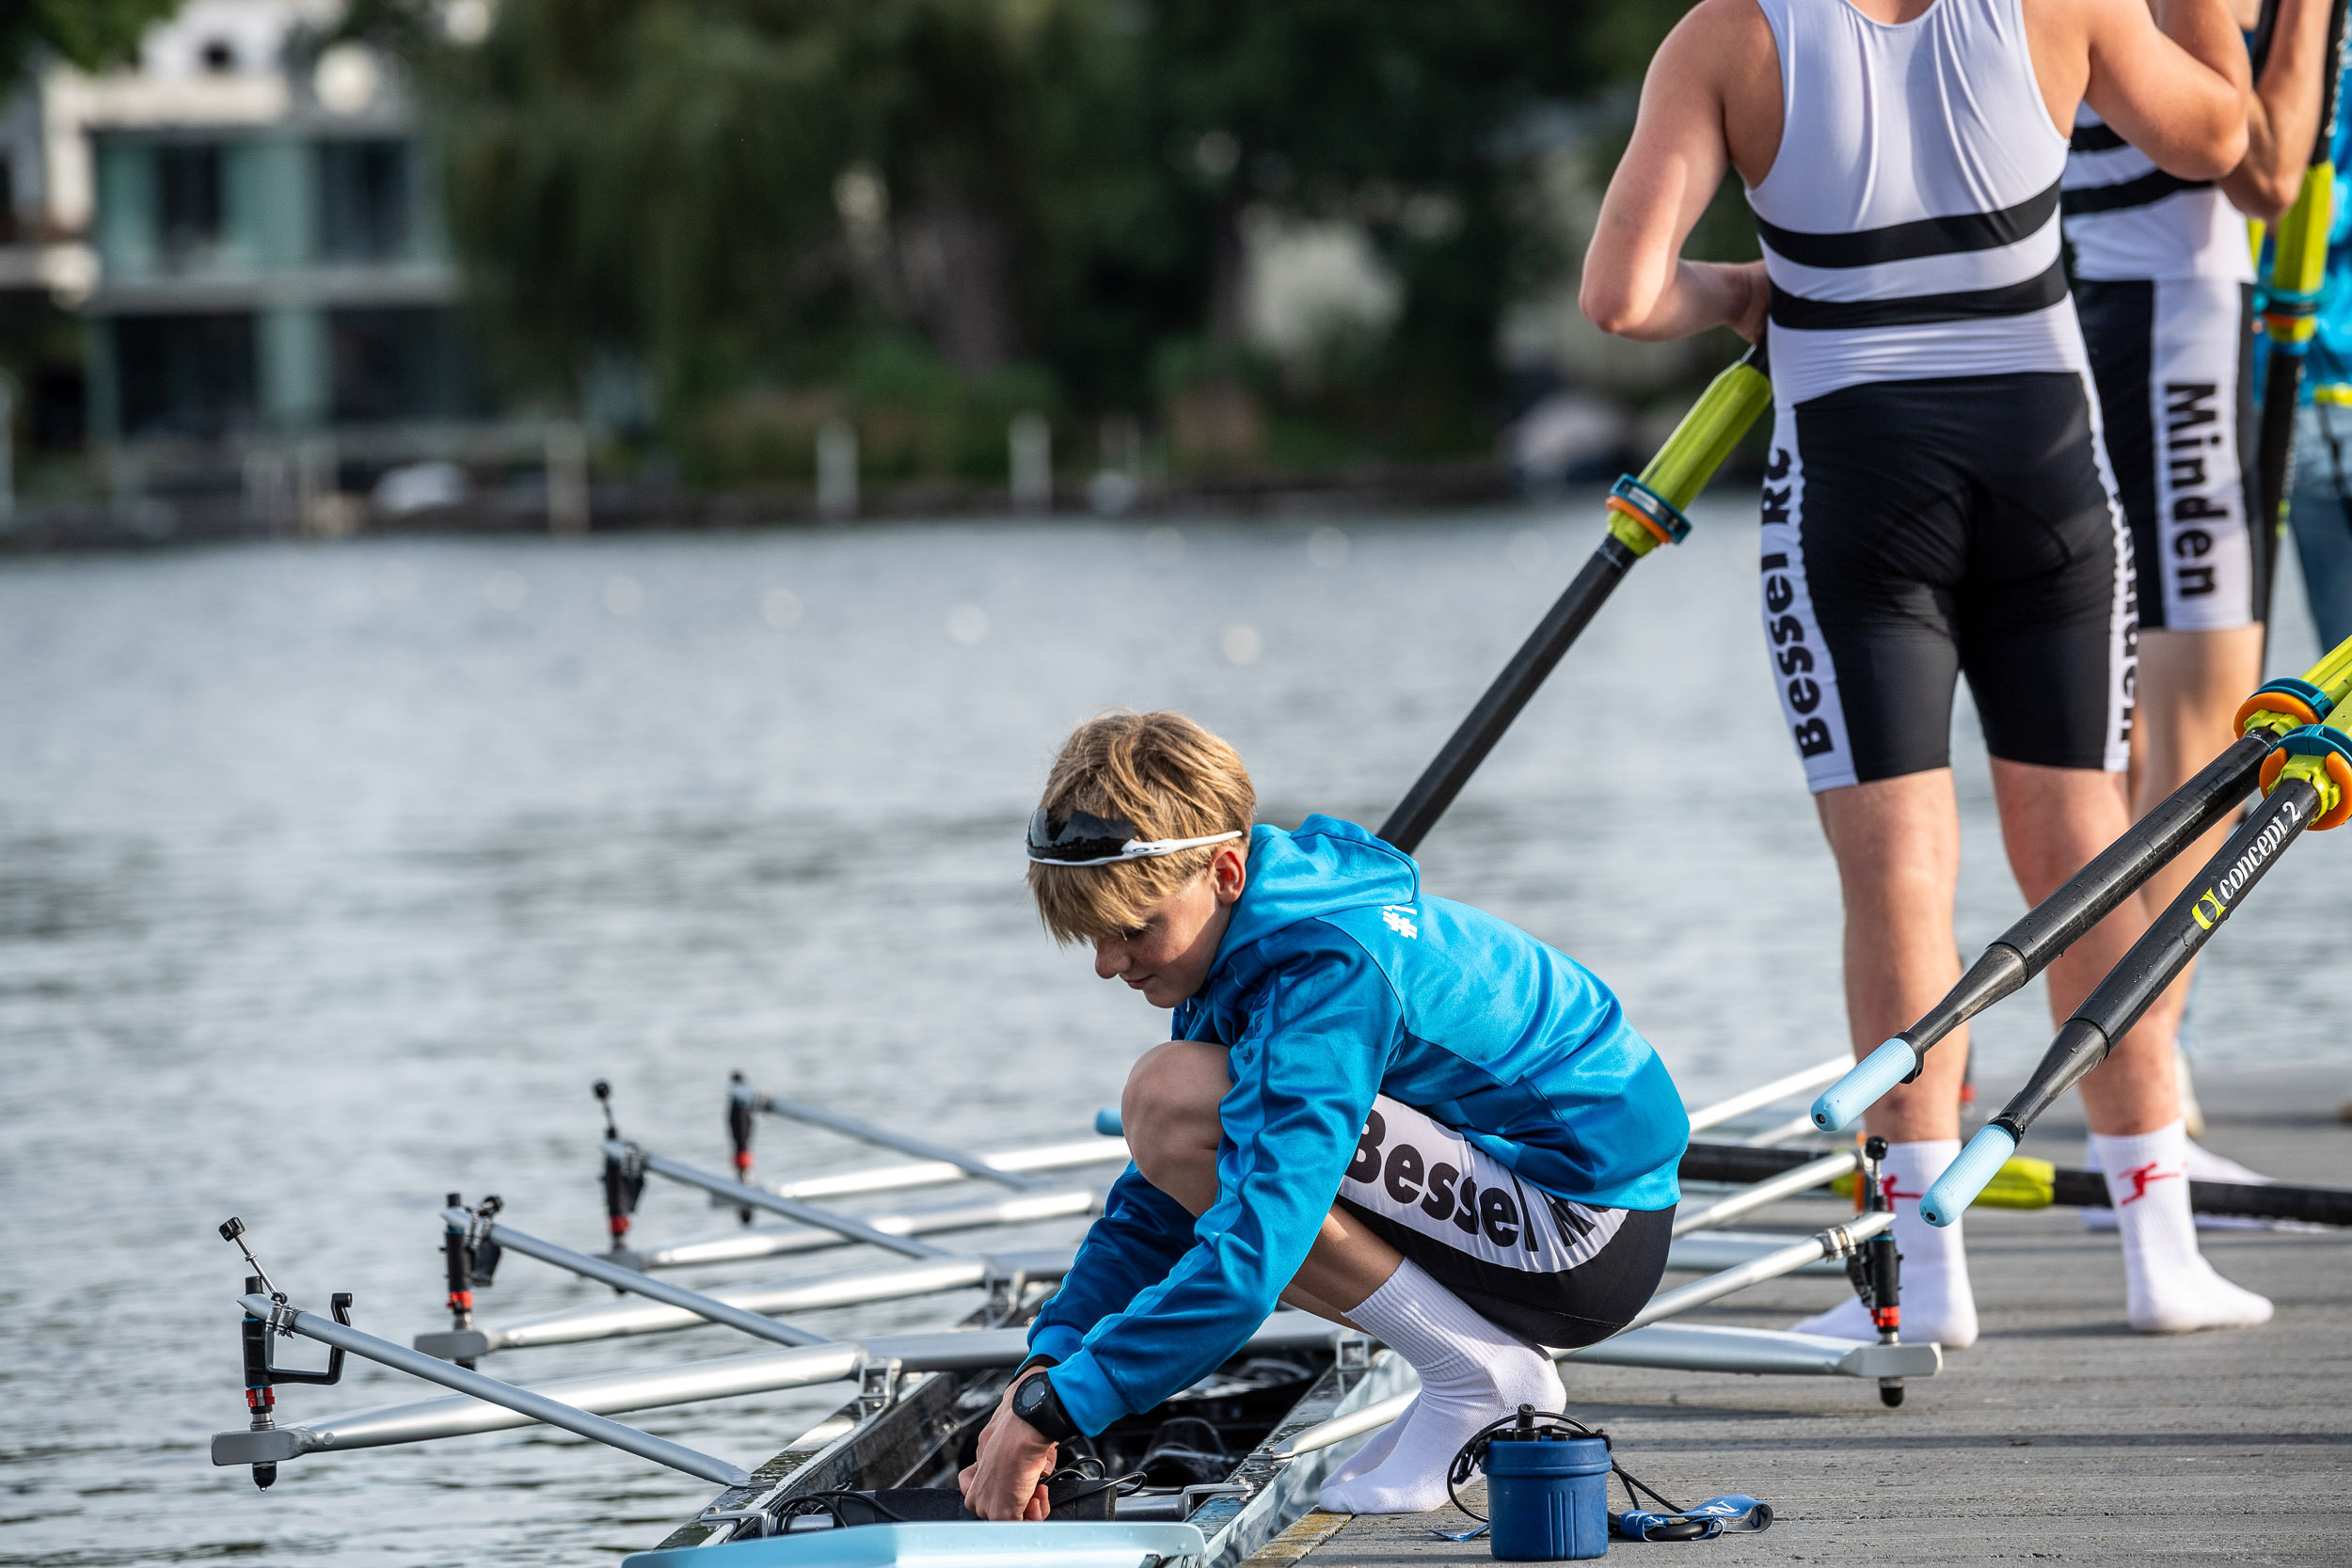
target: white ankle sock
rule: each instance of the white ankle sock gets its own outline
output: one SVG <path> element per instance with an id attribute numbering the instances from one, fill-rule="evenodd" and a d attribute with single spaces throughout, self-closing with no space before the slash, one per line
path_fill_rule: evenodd
<path id="1" fill-rule="evenodd" d="M 1350 1481 L 1371 1471 L 1386 1461 L 1419 1403 L 1417 1396 L 1402 1415 L 1373 1434 L 1367 1442 L 1325 1481 L 1326 1486 Z"/>
<path id="2" fill-rule="evenodd" d="M 1364 1513 L 1423 1512 L 1446 1501 L 1446 1471 L 1459 1447 L 1481 1428 L 1529 1402 L 1540 1410 L 1560 1410 L 1565 1398 L 1549 1358 L 1484 1318 L 1408 1259 L 1386 1282 L 1347 1315 L 1406 1359 L 1422 1377 L 1422 1394 L 1397 1422 L 1384 1455 L 1369 1466 L 1334 1476 L 1321 1487 L 1320 1505 L 1335 1513 Z"/>
<path id="3" fill-rule="evenodd" d="M 1979 1327 L 1963 1241 L 1963 1218 L 1944 1228 L 1930 1225 L 1918 1215 L 1918 1199 L 1961 1150 L 1957 1138 L 1890 1144 L 1882 1167 L 1882 1185 L 1892 1196 L 1899 1265 L 1900 1339 L 1914 1343 L 1936 1342 L 1948 1350 L 1966 1349 L 1976 1341 Z M 1850 1296 L 1836 1307 L 1795 1324 L 1795 1332 L 1875 1342 L 1877 1331 L 1858 1298 Z"/>
<path id="4" fill-rule="evenodd" d="M 2192 1135 L 2186 1143 L 2185 1165 L 2189 1180 L 2257 1185 L 2274 1184 L 2274 1180 L 2200 1145 Z M 2197 1229 L 2255 1229 L 2294 1227 L 2294 1222 L 2280 1222 L 2241 1215 L 2193 1213 Z M 2120 1227 L 2114 1208 L 2086 1208 L 2080 1212 L 2086 1230 L 2112 1232 Z M 2085 1167 L 2095 1172 L 2103 1170 L 2103 1161 L 2095 1136 L 2086 1135 Z"/>
<path id="5" fill-rule="evenodd" d="M 2187 1143 L 2184 1123 L 2178 1120 L 2152 1132 L 2131 1136 L 2092 1135 L 2091 1140 L 2106 1181 L 2123 1244 L 2127 1279 L 2127 1307 L 2131 1326 L 2143 1332 L 2179 1332 L 2205 1328 L 2251 1326 L 2270 1320 L 2272 1303 L 2222 1278 L 2202 1257 L 2198 1246 L 2188 1190 Z"/>

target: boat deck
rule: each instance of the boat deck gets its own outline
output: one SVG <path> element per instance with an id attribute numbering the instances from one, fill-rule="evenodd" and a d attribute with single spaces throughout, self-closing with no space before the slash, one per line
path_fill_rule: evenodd
<path id="1" fill-rule="evenodd" d="M 1682 1504 L 1740 1491 L 1772 1502 L 1779 1518 L 1770 1532 L 1686 1544 L 1613 1544 L 1718 1568 L 1794 1561 L 1902 1562 L 1907 1568 L 1996 1561 L 2343 1563 L 2352 1552 L 2352 1232 L 2203 1231 L 2205 1250 L 2225 1275 L 2272 1298 L 2278 1314 L 2264 1329 L 2164 1338 L 2135 1336 L 2124 1323 L 2122 1261 L 2113 1233 L 2086 1233 L 2077 1211 L 1974 1211 L 1966 1220 L 1982 1337 L 1935 1378 L 1913 1383 L 1901 1409 L 1883 1408 L 1872 1386 L 1840 1379 L 1737 1378 L 1593 1367 L 1566 1369 L 1573 1412 L 1608 1429 L 1629 1470 Z M 2352 1088 L 2350 1064 L 2343 1069 L 2282 1069 L 2201 1083 L 2210 1147 L 2286 1182 L 2352 1183 L 2352 1127 L 2337 1117 Z M 1446 1509 L 1428 1515 L 1353 1519 L 1313 1513 L 1250 1560 L 1249 1568 L 1490 1562 L 1485 1540 L 1453 1544 L 1431 1534 L 1471 1526 Z M 1833 1302 L 1843 1285 L 1819 1278 L 1775 1280 L 1689 1321 L 1779 1327 Z M 2082 1162 L 2081 1124 L 2071 1101 L 2037 1127 L 2026 1151 L 2070 1165 Z M 1780 1206 L 1769 1217 L 1777 1226 L 1834 1216 L 1827 1203 Z"/>

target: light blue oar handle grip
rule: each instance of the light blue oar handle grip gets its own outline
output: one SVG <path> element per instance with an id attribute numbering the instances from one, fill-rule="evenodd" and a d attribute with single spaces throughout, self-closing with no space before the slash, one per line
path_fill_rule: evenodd
<path id="1" fill-rule="evenodd" d="M 2018 1147 L 2012 1134 L 1997 1124 L 1987 1124 L 1976 1133 L 1947 1168 L 1928 1188 L 1920 1202 L 1920 1215 L 1932 1225 L 1943 1227 L 1955 1222 L 1999 1172 Z"/>
<path id="2" fill-rule="evenodd" d="M 1811 1115 L 1816 1127 L 1825 1131 L 1842 1131 L 1885 1093 L 1911 1074 L 1919 1061 L 1909 1043 L 1897 1037 L 1887 1040 L 1828 1088 L 1815 1101 Z"/>
<path id="3" fill-rule="evenodd" d="M 1093 1121 L 1093 1128 L 1097 1134 L 1107 1137 L 1123 1137 L 1123 1125 L 1121 1112 L 1117 1108 L 1102 1108 L 1096 1112 Z"/>

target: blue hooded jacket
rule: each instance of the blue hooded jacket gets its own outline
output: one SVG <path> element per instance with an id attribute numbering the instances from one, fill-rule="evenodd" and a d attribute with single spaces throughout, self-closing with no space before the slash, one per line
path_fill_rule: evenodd
<path id="1" fill-rule="evenodd" d="M 1049 1374 L 1066 1410 L 1089 1434 L 1162 1402 L 1232 1356 L 1270 1313 L 1307 1255 L 1338 1193 L 1375 1096 L 1382 1093 L 1463 1132 L 1527 1182 L 1561 1196 L 1602 1207 L 1660 1211 L 1678 1202 L 1677 1168 L 1690 1131 L 1677 1089 L 1652 1048 L 1629 1025 L 1613 994 L 1576 962 L 1502 920 L 1456 902 L 1421 895 L 1414 861 L 1352 824 L 1315 815 L 1293 833 L 1262 825 L 1251 832 L 1247 882 L 1201 990 L 1175 1010 L 1172 1037 L 1226 1044 L 1234 1086 L 1222 1101 L 1217 1200 L 1198 1221 L 1130 1166 L 1116 1182 L 1060 1290 L 1039 1313 L 1028 1345 L 1061 1363 Z"/>

